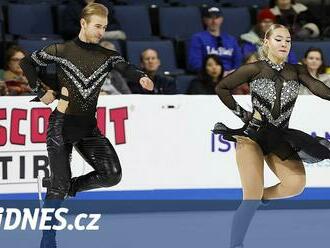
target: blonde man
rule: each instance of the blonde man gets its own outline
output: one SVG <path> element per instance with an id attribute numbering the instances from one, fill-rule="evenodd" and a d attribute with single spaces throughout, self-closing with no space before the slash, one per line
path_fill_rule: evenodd
<path id="1" fill-rule="evenodd" d="M 49 119 L 49 126 L 47 134 L 47 147 L 50 164 L 51 178 L 47 177 L 43 184 L 48 186 L 45 205 L 49 207 L 53 201 L 47 201 L 54 199 L 59 203 L 69 196 L 74 196 L 78 192 L 103 187 L 110 187 L 119 183 L 122 177 L 120 164 L 117 154 L 107 138 L 102 135 L 97 127 L 95 116 L 97 102 L 101 87 L 109 71 L 115 69 L 131 81 L 138 82 L 144 89 L 153 90 L 153 83 L 144 73 L 128 63 L 115 51 L 106 49 L 98 45 L 104 34 L 107 26 L 108 9 L 101 4 L 91 3 L 82 10 L 80 23 L 81 27 L 79 36 L 73 40 L 60 44 L 54 44 L 34 52 L 22 61 L 21 66 L 29 82 L 31 88 L 38 96 L 41 102 L 47 105 L 59 97 L 57 108 L 53 111 Z M 92 167 L 94 171 L 79 177 L 71 178 L 70 159 L 73 146 Z M 37 68 L 44 67 L 53 63 L 57 65 L 58 84 L 56 88 L 46 90 L 38 77 Z M 44 237 L 41 243 L 42 247 L 55 247 L 55 231 L 44 232 Z"/>

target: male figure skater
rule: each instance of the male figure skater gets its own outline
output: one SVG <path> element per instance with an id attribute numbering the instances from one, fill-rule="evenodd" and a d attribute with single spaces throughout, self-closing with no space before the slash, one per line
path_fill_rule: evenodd
<path id="1" fill-rule="evenodd" d="M 78 37 L 73 40 L 60 44 L 54 44 L 34 52 L 22 61 L 21 66 L 33 91 L 38 95 L 40 101 L 48 105 L 54 101 L 56 97 L 59 97 L 58 105 L 49 118 L 49 127 L 47 133 L 47 147 L 50 164 L 51 175 L 44 207 L 51 205 L 48 200 L 57 200 L 62 201 L 68 196 L 75 196 L 76 192 L 103 187 L 110 187 L 119 183 L 121 179 L 121 167 L 117 154 L 107 138 L 102 135 L 97 127 L 95 115 L 98 96 L 103 82 L 110 70 L 114 68 L 121 73 L 131 81 L 139 82 L 144 89 L 153 90 L 153 82 L 144 73 L 128 63 L 116 52 L 102 47 L 98 45 L 105 32 L 107 25 L 108 8 L 100 4 L 93 3 L 86 6 L 81 12 L 81 29 Z M 71 179 L 70 161 L 73 146 L 88 163 L 95 169 L 91 173 Z M 43 67 L 55 62 L 58 81 L 56 89 L 46 89 L 41 81 L 38 76 L 38 67 Z M 55 240 L 55 231 L 45 232 L 40 247 L 56 247 Z"/>

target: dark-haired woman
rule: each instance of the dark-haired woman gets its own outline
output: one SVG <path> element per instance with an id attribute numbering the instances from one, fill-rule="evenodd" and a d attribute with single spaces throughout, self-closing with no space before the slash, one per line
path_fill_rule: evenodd
<path id="1" fill-rule="evenodd" d="M 303 63 L 306 67 L 309 73 L 315 78 L 321 81 L 328 86 L 330 86 L 330 75 L 325 73 L 325 71 L 326 67 L 324 61 L 324 56 L 322 50 L 319 48 L 315 48 L 311 47 L 306 51 L 304 56 Z M 307 87 L 301 86 L 300 90 L 300 94 L 302 94 L 307 95 L 312 94 L 310 90 L 309 91 Z"/>
<path id="2" fill-rule="evenodd" d="M 193 79 L 191 83 L 190 87 L 188 91 L 189 94 L 203 94 L 205 95 L 216 94 L 215 89 L 215 87 L 219 82 L 222 78 L 224 73 L 223 66 L 219 56 L 210 54 L 212 55 L 207 56 L 203 62 L 203 66 L 202 69 L 197 77 L 198 78 Z"/>

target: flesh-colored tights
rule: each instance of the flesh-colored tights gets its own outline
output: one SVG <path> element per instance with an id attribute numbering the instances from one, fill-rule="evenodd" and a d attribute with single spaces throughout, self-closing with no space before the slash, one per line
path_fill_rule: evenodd
<path id="1" fill-rule="evenodd" d="M 304 188 L 306 180 L 305 170 L 301 161 L 297 160 L 287 160 L 283 161 L 274 154 L 264 156 L 260 147 L 256 142 L 247 137 L 236 136 L 237 141 L 236 154 L 236 158 L 240 177 L 243 191 L 243 201 L 237 210 L 234 215 L 231 232 L 231 243 L 230 247 L 238 247 L 243 244 L 243 241 L 249 225 L 254 215 L 260 204 L 260 200 L 265 199 L 282 199 L 294 196 L 300 194 Z M 264 188 L 264 160 L 280 181 L 279 183 L 268 188 Z"/>

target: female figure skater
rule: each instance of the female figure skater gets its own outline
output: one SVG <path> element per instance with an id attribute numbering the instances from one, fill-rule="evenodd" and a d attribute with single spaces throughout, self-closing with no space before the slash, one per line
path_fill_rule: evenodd
<path id="1" fill-rule="evenodd" d="M 266 31 L 262 52 L 262 59 L 254 63 L 241 66 L 238 70 L 224 78 L 216 87 L 216 91 L 221 101 L 239 117 L 246 124 L 240 129 L 230 129 L 222 123 L 216 123 L 213 133 L 222 134 L 225 139 L 237 142 L 236 157 L 243 190 L 243 201 L 234 215 L 231 233 L 231 248 L 243 247 L 243 241 L 250 222 L 262 199 L 281 199 L 291 197 L 299 194 L 303 191 L 306 180 L 304 167 L 302 162 L 316 162 L 330 158 L 330 144 L 325 139 L 315 138 L 301 131 L 288 128 L 290 117 L 298 95 L 300 84 L 304 85 L 314 94 L 324 99 L 330 100 L 330 89 L 322 82 L 312 77 L 308 72 L 305 66 L 284 63 L 291 47 L 291 37 L 287 28 L 278 24 L 274 24 Z M 230 91 L 244 82 L 249 82 L 252 100 L 253 112 L 251 113 L 243 109 L 234 99 Z M 264 160 L 279 179 L 280 183 L 264 189 Z"/>

